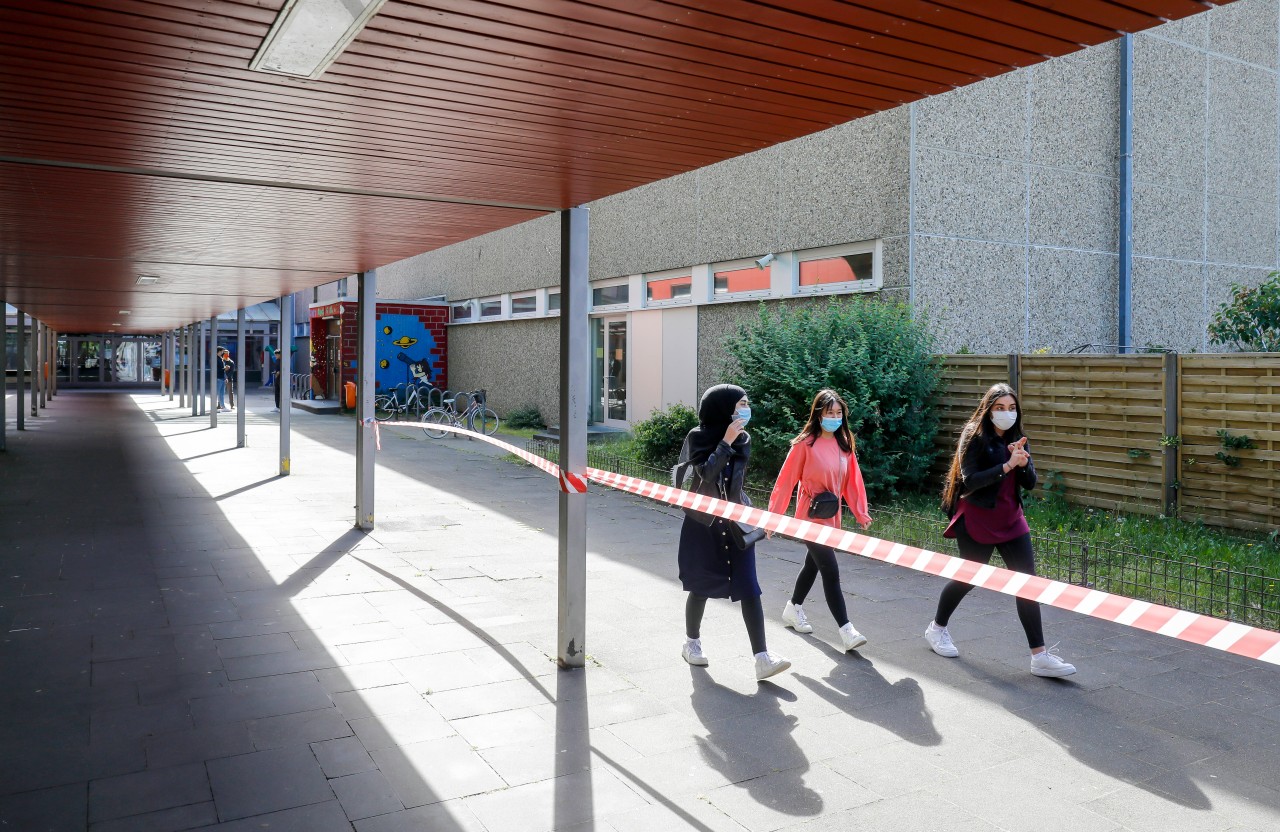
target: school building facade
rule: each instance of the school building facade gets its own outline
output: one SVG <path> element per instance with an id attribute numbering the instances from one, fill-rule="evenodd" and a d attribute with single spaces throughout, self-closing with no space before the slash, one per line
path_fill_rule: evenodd
<path id="1" fill-rule="evenodd" d="M 594 422 L 624 427 L 673 402 L 695 403 L 700 390 L 722 378 L 725 338 L 766 304 L 822 302 L 832 294 L 905 302 L 927 315 L 941 352 L 1063 352 L 1085 345 L 1115 350 L 1124 285 L 1132 319 L 1131 346 L 1207 351 L 1207 323 L 1233 283 L 1256 284 L 1278 266 L 1280 0 L 1244 0 L 1131 36 L 1130 58 L 1117 40 L 594 202 L 590 207 Z M 548 416 L 558 410 L 559 218 L 551 215 L 378 269 L 381 296 L 448 301 L 451 387 L 485 389 L 499 414 L 531 404 Z M 1124 193 L 1131 204 L 1131 252 L 1121 246 Z M 1121 176 L 1125 129 L 1132 141 L 1132 177 Z M 1131 83 L 1131 121 L 1123 118 L 1122 78 Z M 326 286 L 313 299 L 323 301 L 338 290 Z"/>

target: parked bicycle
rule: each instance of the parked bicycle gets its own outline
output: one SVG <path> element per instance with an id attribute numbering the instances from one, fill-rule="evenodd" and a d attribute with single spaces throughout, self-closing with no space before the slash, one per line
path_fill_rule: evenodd
<path id="1" fill-rule="evenodd" d="M 377 421 L 386 421 L 396 417 L 412 415 L 415 420 L 422 418 L 424 411 L 431 409 L 433 399 L 438 391 L 429 385 L 409 384 L 402 384 L 374 397 L 374 416 Z"/>
<path id="2" fill-rule="evenodd" d="M 442 406 L 430 408 L 422 417 L 424 433 L 430 438 L 439 439 L 449 435 L 450 431 L 440 430 L 438 426 L 447 426 L 478 431 L 486 435 L 492 435 L 498 431 L 499 419 L 496 413 L 485 406 L 486 391 L 482 389 L 470 393 L 458 392 L 451 398 L 446 396 L 443 400 Z"/>

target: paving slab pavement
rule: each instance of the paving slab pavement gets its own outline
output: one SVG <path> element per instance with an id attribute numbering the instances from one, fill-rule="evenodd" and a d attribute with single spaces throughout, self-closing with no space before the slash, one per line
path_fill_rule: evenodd
<path id="1" fill-rule="evenodd" d="M 64 390 L 47 406 L 34 431 L 9 434 L 9 453 L 0 454 L 0 704 L 0 829 L 57 830 L 541 830 L 1005 829 L 1275 829 L 1280 816 L 1280 669 L 1047 608 L 1046 630 L 1081 671 L 1065 681 L 1032 677 L 1010 599 L 980 590 L 968 596 L 952 624 L 962 658 L 948 661 L 930 653 L 921 638 L 942 581 L 849 556 L 841 560 L 851 617 L 871 643 L 845 655 L 817 590 L 806 605 L 817 632 L 800 637 L 777 621 L 804 553 L 795 543 L 774 540 L 759 547 L 770 647 L 794 661 L 791 672 L 757 684 L 738 610 L 726 601 L 709 603 L 703 635 L 711 666 L 692 669 L 681 660 L 683 594 L 676 578 L 677 511 L 595 486 L 590 491 L 587 670 L 559 672 L 552 659 L 556 614 L 555 482 L 479 443 L 386 429 L 378 459 L 376 532 L 353 531 L 355 422 L 294 411 L 293 476 L 276 477 L 276 419 L 262 390 L 249 395 L 249 448 L 237 449 L 231 413 L 214 429 L 154 394 Z"/>

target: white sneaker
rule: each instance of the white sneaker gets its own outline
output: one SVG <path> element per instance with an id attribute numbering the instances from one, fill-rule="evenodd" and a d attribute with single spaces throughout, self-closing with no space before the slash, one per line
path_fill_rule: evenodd
<path id="1" fill-rule="evenodd" d="M 947 627 L 938 627 L 932 620 L 925 632 L 924 637 L 934 652 L 941 656 L 950 658 L 958 656 L 959 652 L 952 641 Z"/>
<path id="2" fill-rule="evenodd" d="M 700 639 L 687 639 L 682 650 L 682 655 L 686 662 L 694 666 L 707 666 L 709 663 L 702 650 Z"/>
<path id="3" fill-rule="evenodd" d="M 839 632 L 845 652 L 856 649 L 868 643 L 867 638 L 858 632 L 851 623 L 847 623 L 841 627 Z"/>
<path id="4" fill-rule="evenodd" d="M 789 601 L 786 604 L 782 613 L 782 619 L 785 625 L 792 628 L 795 632 L 805 634 L 813 632 L 813 627 L 808 621 L 802 607 Z"/>
<path id="5" fill-rule="evenodd" d="M 1031 655 L 1031 672 L 1035 675 L 1043 677 L 1063 677 L 1071 675 L 1077 672 L 1076 666 L 1064 661 L 1053 652 L 1058 646 L 1057 644 L 1040 653 Z"/>
<path id="6" fill-rule="evenodd" d="M 763 680 L 786 670 L 792 665 L 789 661 L 769 651 L 755 654 L 755 671 L 757 680 Z"/>

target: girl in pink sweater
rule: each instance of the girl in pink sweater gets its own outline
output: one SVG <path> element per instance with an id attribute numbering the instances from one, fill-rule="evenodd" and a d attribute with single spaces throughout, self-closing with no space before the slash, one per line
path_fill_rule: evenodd
<path id="1" fill-rule="evenodd" d="M 849 506 L 862 529 L 870 525 L 865 488 L 854 450 L 854 439 L 846 420 L 847 408 L 843 399 L 834 390 L 824 389 L 815 396 L 806 426 L 795 439 L 771 495 L 769 506 L 771 512 L 784 513 L 798 484 L 795 518 L 840 529 L 841 523 L 840 499 Z M 827 603 L 838 625 L 844 649 L 849 651 L 866 644 L 868 640 L 849 623 L 834 548 L 807 542 L 808 556 L 796 582 L 794 591 L 782 614 L 783 622 L 800 633 L 813 632 L 801 606 L 820 572 Z M 816 508 L 816 517 L 810 510 Z"/>

